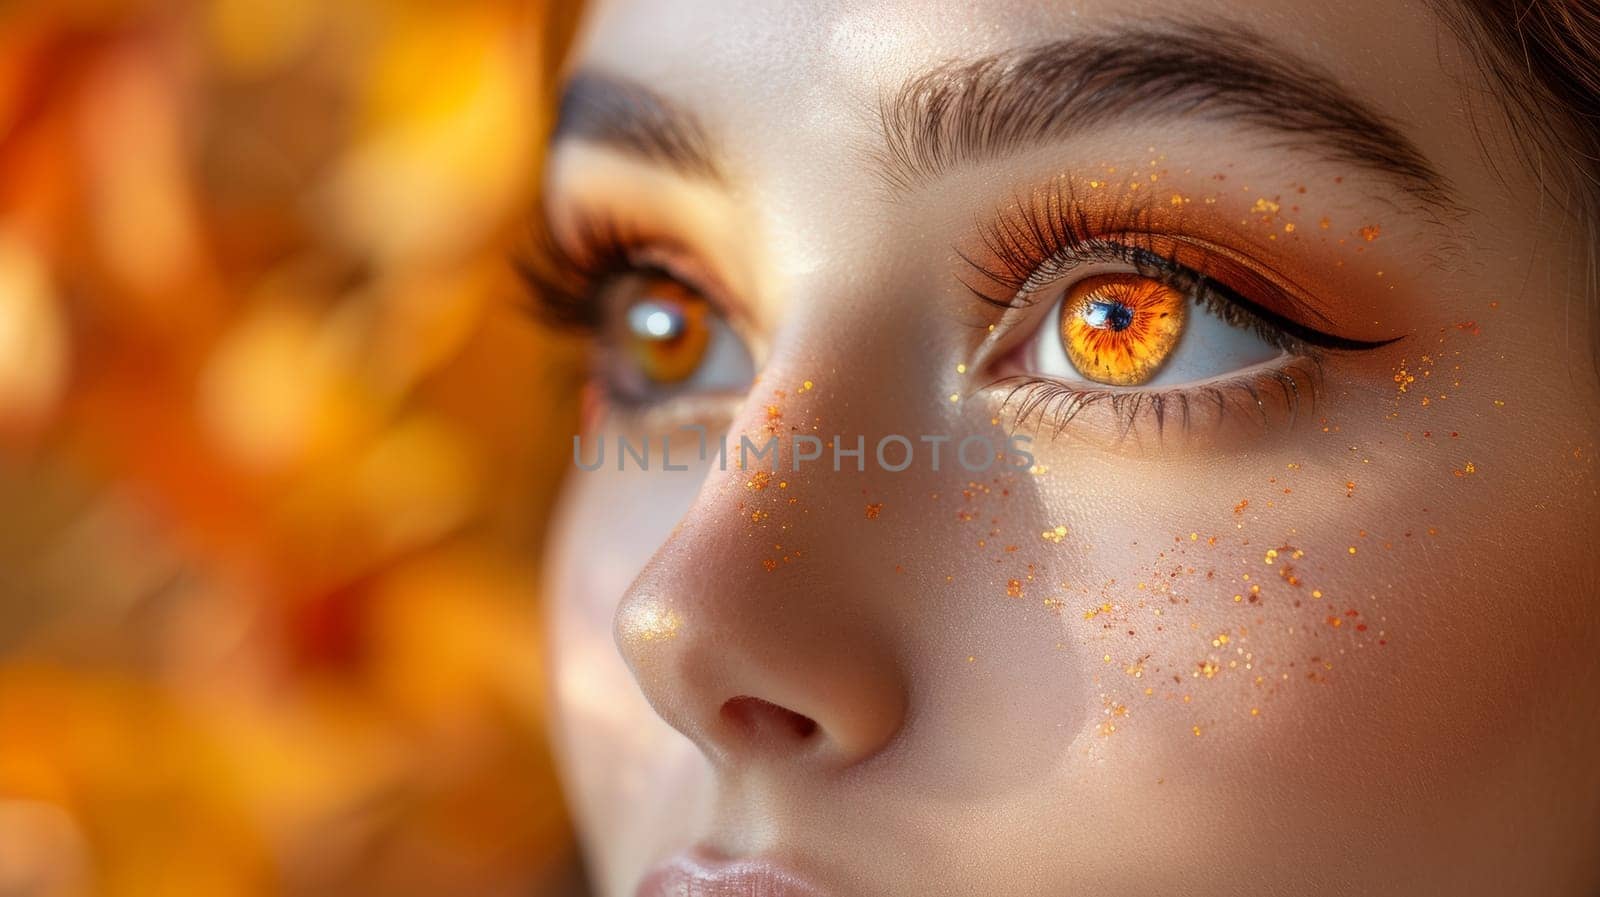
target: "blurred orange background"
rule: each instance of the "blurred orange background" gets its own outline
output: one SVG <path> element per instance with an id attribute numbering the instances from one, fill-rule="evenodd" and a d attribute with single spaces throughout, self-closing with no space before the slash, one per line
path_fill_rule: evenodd
<path id="1" fill-rule="evenodd" d="M 0 712 L 0 895 L 578 895 L 573 848 L 545 745 L 544 687 L 535 581 L 543 525 L 575 424 L 576 350 L 530 324 L 508 256 L 527 235 L 553 67 L 576 13 L 538 0 L 44 0 L 0 3 Z"/>

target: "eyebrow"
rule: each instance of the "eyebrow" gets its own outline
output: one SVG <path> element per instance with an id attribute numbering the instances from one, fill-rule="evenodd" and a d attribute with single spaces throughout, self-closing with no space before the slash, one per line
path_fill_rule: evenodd
<path id="1" fill-rule="evenodd" d="M 1456 209 L 1449 184 L 1422 152 L 1385 117 L 1340 87 L 1334 78 L 1244 28 L 1156 22 L 1116 28 L 964 62 L 948 63 L 915 77 L 880 102 L 884 146 L 872 152 L 887 181 L 898 190 L 910 190 L 957 166 L 1000 157 L 1040 142 L 1067 139 L 1092 127 L 1133 120 L 1194 118 L 1247 125 L 1277 137 L 1277 147 L 1313 150 L 1332 161 L 1346 163 L 1391 179 L 1400 190 L 1440 213 Z"/>
<path id="2" fill-rule="evenodd" d="M 580 139 L 616 150 L 646 162 L 662 165 L 686 175 L 714 181 L 724 180 L 705 130 L 695 117 L 641 83 L 594 71 L 579 71 L 567 83 L 560 98 L 559 112 L 551 138 L 552 145 L 566 139 Z"/>

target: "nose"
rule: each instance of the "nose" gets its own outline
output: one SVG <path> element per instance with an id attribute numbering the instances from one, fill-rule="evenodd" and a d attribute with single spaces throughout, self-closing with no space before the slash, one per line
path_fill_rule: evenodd
<path id="1" fill-rule="evenodd" d="M 883 585 L 852 566 L 850 540 L 825 504 L 802 498 L 811 484 L 804 472 L 737 469 L 731 461 L 729 470 L 712 472 L 691 510 L 629 590 L 619 606 L 614 626 L 617 643 L 647 699 L 662 718 L 693 740 L 716 766 L 802 763 L 821 770 L 846 768 L 872 757 L 893 741 L 906 712 L 906 689 L 892 649 L 893 625 L 862 591 Z"/>

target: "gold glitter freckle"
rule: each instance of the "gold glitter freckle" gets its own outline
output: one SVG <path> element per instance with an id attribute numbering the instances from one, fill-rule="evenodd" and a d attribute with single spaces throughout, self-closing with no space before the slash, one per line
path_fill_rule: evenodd
<path id="1" fill-rule="evenodd" d="M 1284 231 L 1287 233 L 1293 233 L 1295 230 L 1295 224 L 1291 222 L 1284 224 Z"/>
<path id="2" fill-rule="evenodd" d="M 1020 580 L 1013 578 L 1008 581 L 1007 588 L 1007 595 L 1014 598 L 1022 596 L 1022 584 Z"/>
<path id="3" fill-rule="evenodd" d="M 1260 714 L 1260 709 L 1257 707 L 1252 707 L 1250 712 L 1253 717 L 1258 717 Z"/>
<path id="4" fill-rule="evenodd" d="M 1265 554 L 1264 559 L 1264 564 L 1271 565 L 1275 563 L 1275 559 L 1278 557 L 1278 553 L 1277 549 L 1268 549 Z"/>
<path id="5" fill-rule="evenodd" d="M 810 380 L 804 380 L 798 391 L 802 393 L 806 392 L 814 388 L 814 383 Z"/>
<path id="6" fill-rule="evenodd" d="M 954 403 L 959 401 L 959 395 L 956 393 L 951 393 L 948 398 L 950 402 Z"/>
<path id="7" fill-rule="evenodd" d="M 769 573 L 775 571 L 778 565 L 776 560 L 768 558 L 769 559 L 763 559 L 761 563 L 764 569 Z"/>
<path id="8" fill-rule="evenodd" d="M 1041 533 L 1041 538 L 1046 541 L 1057 543 L 1062 542 L 1067 533 L 1067 528 L 1063 525 L 1058 525 L 1054 529 L 1046 530 Z"/>
<path id="9" fill-rule="evenodd" d="M 967 370 L 967 367 L 965 363 L 958 363 L 956 366 L 956 370 L 958 374 L 965 374 Z"/>
<path id="10" fill-rule="evenodd" d="M 781 418 L 781 409 L 776 405 L 768 405 L 766 408 L 766 413 L 769 420 L 775 420 Z"/>
<path id="11" fill-rule="evenodd" d="M 745 484 L 747 488 L 756 491 L 764 489 L 767 485 L 772 476 L 771 471 L 756 471 Z"/>
<path id="12" fill-rule="evenodd" d="M 1201 736 L 1202 732 L 1200 726 L 1196 725 L 1192 727 L 1193 734 L 1197 737 Z"/>
<path id="13" fill-rule="evenodd" d="M 1313 589 L 1312 593 L 1312 597 L 1316 599 L 1322 598 L 1323 594 L 1320 590 Z"/>
<path id="14" fill-rule="evenodd" d="M 870 503 L 865 505 L 865 518 L 870 520 L 878 518 L 883 507 L 883 503 Z"/>
<path id="15" fill-rule="evenodd" d="M 1329 229 L 1331 225 L 1330 219 L 1324 215 L 1319 221 L 1319 228 L 1325 230 Z"/>
<path id="16" fill-rule="evenodd" d="M 674 638 L 680 624 L 679 619 L 673 610 L 652 601 L 639 604 L 630 605 L 624 612 L 619 627 L 626 637 L 645 642 L 661 641 Z"/>
<path id="17" fill-rule="evenodd" d="M 1359 231 L 1362 238 L 1367 242 L 1373 242 L 1381 235 L 1381 227 L 1375 224 L 1361 227 Z"/>
<path id="18" fill-rule="evenodd" d="M 1357 554 L 1357 548 L 1354 546 L 1349 546 L 1347 550 L 1349 555 L 1353 555 Z"/>

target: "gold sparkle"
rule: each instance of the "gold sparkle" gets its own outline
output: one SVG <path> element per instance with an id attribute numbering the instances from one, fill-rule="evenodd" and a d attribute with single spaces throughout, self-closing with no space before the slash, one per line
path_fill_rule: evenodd
<path id="1" fill-rule="evenodd" d="M 619 621 L 619 630 L 625 639 L 643 642 L 663 641 L 674 638 L 681 622 L 675 612 L 655 601 L 647 601 L 640 603 L 631 603 L 626 606 Z"/>

